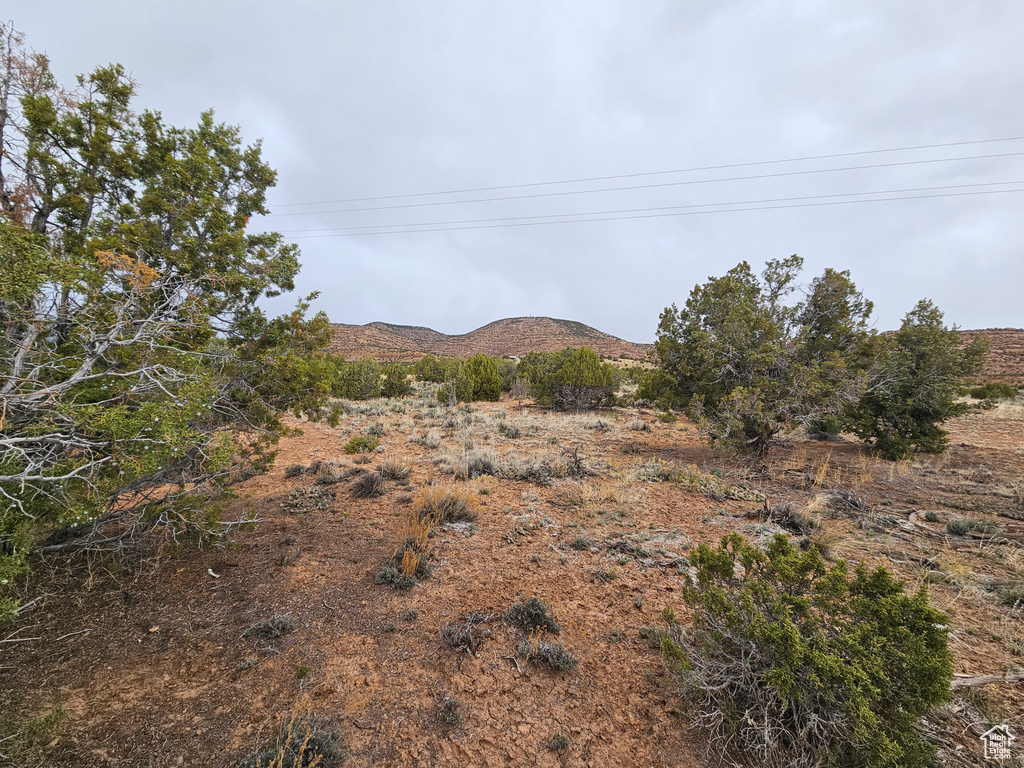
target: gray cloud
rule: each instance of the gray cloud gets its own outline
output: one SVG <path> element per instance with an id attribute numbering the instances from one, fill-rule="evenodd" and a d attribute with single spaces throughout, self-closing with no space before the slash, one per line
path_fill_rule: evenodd
<path id="1" fill-rule="evenodd" d="M 34 48 L 47 51 L 62 79 L 116 59 L 140 81 L 139 104 L 159 109 L 174 123 L 190 123 L 209 105 L 251 139 L 263 137 L 266 157 L 281 173 L 267 225 L 282 231 L 536 215 L 1024 180 L 1024 162 L 1018 157 L 546 198 L 353 213 L 284 214 L 345 206 L 287 207 L 295 203 L 599 176 L 1024 134 L 1024 59 L 1017 36 L 1024 27 L 1024 4 L 1009 2 L 699 2 L 435 2 L 165 3 L 96 2 L 86 5 L 70 1 L 27 4 L 13 20 Z M 392 321 L 461 333 L 503 316 L 536 314 L 574 318 L 632 340 L 651 341 L 661 308 L 684 300 L 694 284 L 745 259 L 755 264 L 796 252 L 808 259 L 808 279 L 826 266 L 847 269 L 876 304 L 878 326 L 893 327 L 918 298 L 928 296 L 964 327 L 1024 325 L 1018 293 L 1024 282 L 1024 225 L 1017 193 L 554 225 L 360 237 L 296 238 L 304 252 L 300 291 L 322 290 L 317 305 L 338 322 Z M 1024 150 L 1024 141 L 805 163 L 774 170 L 801 169 Z"/>

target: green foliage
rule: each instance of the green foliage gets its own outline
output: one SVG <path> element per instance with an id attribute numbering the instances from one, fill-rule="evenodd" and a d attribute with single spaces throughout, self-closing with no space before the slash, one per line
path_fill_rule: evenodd
<path id="1" fill-rule="evenodd" d="M 420 381 L 438 383 L 454 380 L 463 364 L 459 359 L 446 357 L 439 359 L 431 354 L 427 354 L 413 365 L 413 375 Z"/>
<path id="2" fill-rule="evenodd" d="M 947 700 L 953 671 L 944 615 L 930 607 L 924 589 L 910 597 L 885 569 L 858 566 L 851 577 L 843 561 L 828 567 L 814 548 L 802 553 L 780 534 L 762 552 L 736 534 L 729 534 L 717 548 L 701 544 L 690 560 L 697 569 L 696 580 L 689 580 L 683 595 L 693 612 L 693 627 L 684 632 L 674 624 L 661 640 L 667 668 L 687 691 L 695 721 L 712 731 L 711 743 L 721 745 L 723 758 L 735 759 L 738 745 L 745 747 L 748 759 L 759 765 L 928 766 L 935 752 L 914 730 L 918 719 L 931 708 Z"/>
<path id="3" fill-rule="evenodd" d="M 947 532 L 954 535 L 962 536 L 966 536 L 971 533 L 975 533 L 992 536 L 1001 533 L 1001 528 L 997 523 L 977 518 L 959 518 L 949 522 L 946 527 Z"/>
<path id="4" fill-rule="evenodd" d="M 499 401 L 503 385 L 496 359 L 483 354 L 477 354 L 468 360 L 463 369 L 464 374 L 472 380 L 472 392 L 470 400 Z"/>
<path id="5" fill-rule="evenodd" d="M 349 454 L 356 454 L 369 453 L 379 446 L 379 438 L 369 435 L 358 435 L 351 438 L 344 446 L 344 450 Z"/>
<path id="6" fill-rule="evenodd" d="M 504 358 L 497 358 L 496 363 L 501 381 L 501 392 L 510 392 L 515 382 L 517 375 L 517 365 L 515 360 Z"/>
<path id="7" fill-rule="evenodd" d="M 962 377 L 980 373 L 988 346 L 981 338 L 963 346 L 958 332 L 945 326 L 942 312 L 929 301 L 923 299 L 905 318 L 899 331 L 881 342 L 875 364 L 871 368 L 865 391 L 848 415 L 854 432 L 874 445 L 883 457 L 895 460 L 907 458 L 915 448 L 930 453 L 942 453 L 948 445 L 947 433 L 939 426 L 946 420 L 966 412 L 966 405 L 957 401 Z"/>
<path id="8" fill-rule="evenodd" d="M 15 607 L 4 595 L 33 544 L 56 530 L 90 524 L 91 536 L 133 538 L 144 529 L 172 526 L 205 537 L 220 535 L 227 529 L 213 521 L 205 500 L 218 496 L 228 484 L 272 465 L 276 440 L 287 431 L 279 416 L 287 410 L 319 419 L 326 403 L 333 365 L 320 351 L 331 333 L 325 314 L 307 320 L 310 296 L 289 315 L 269 320 L 257 301 L 293 289 L 299 250 L 276 233 L 246 231 L 251 217 L 268 213 L 265 202 L 277 174 L 263 161 L 260 144 L 244 145 L 239 128 L 219 123 L 206 111 L 191 129 L 167 125 L 159 113 L 133 111 L 134 84 L 120 65 L 105 66 L 80 79 L 78 88 L 64 91 L 49 71 L 46 57 L 29 55 L 12 36 L 0 50 L 0 114 L 4 115 L 5 149 L 0 162 L 0 392 L 4 405 L 0 442 L 0 580 L 0 612 L 9 618 Z M 68 546 L 88 546 L 86 535 Z"/>
<path id="9" fill-rule="evenodd" d="M 970 388 L 968 391 L 969 396 L 974 399 L 989 400 L 1012 400 L 1018 395 L 1018 391 L 1016 387 L 1005 383 L 991 382 L 981 386 Z"/>
<path id="10" fill-rule="evenodd" d="M 0 713 L 0 754 L 5 765 L 41 766 L 46 764 L 47 748 L 55 739 L 66 719 L 66 713 L 60 706 L 46 714 L 35 717 L 21 717 L 10 711 Z"/>
<path id="11" fill-rule="evenodd" d="M 613 403 L 617 383 L 614 367 L 607 363 L 603 363 L 598 355 L 589 347 L 569 348 L 557 353 L 541 352 L 529 352 L 520 362 L 517 368 L 517 374 L 524 377 L 530 382 L 530 394 L 538 404 L 553 406 L 560 409 L 577 411 L 596 408 Z"/>
<path id="12" fill-rule="evenodd" d="M 375 577 L 375 583 L 379 585 L 389 585 L 396 589 L 411 589 L 416 583 L 416 578 L 412 575 L 407 575 L 397 568 L 393 566 L 385 566 Z"/>
<path id="13" fill-rule="evenodd" d="M 641 369 L 637 376 L 638 383 L 637 398 L 651 402 L 663 409 L 668 410 L 680 407 L 682 404 L 676 392 L 676 380 L 663 369 L 657 369 L 650 371 L 645 371 Z"/>
<path id="14" fill-rule="evenodd" d="M 408 373 L 406 368 L 400 363 L 392 363 L 385 366 L 382 371 L 383 378 L 383 382 L 381 386 L 381 396 L 388 398 L 399 398 L 407 396 L 411 393 L 412 389 L 411 383 L 408 379 Z"/>
<path id="15" fill-rule="evenodd" d="M 445 369 L 442 363 L 432 354 L 427 354 L 414 364 L 413 369 L 413 374 L 418 381 L 440 383 L 445 381 Z"/>
<path id="16" fill-rule="evenodd" d="M 366 400 L 382 397 L 382 367 L 374 358 L 366 357 L 357 361 L 349 363 L 341 361 L 335 363 L 335 372 L 332 384 L 332 393 L 335 397 L 353 400 Z"/>
<path id="17" fill-rule="evenodd" d="M 784 299 L 792 293 L 803 262 L 798 256 L 769 261 L 759 280 L 745 261 L 725 274 L 695 287 L 682 310 L 673 305 L 662 313 L 655 347 L 661 370 L 642 379 L 639 394 L 668 408 L 684 403 L 712 440 L 726 442 L 753 453 L 764 453 L 778 433 L 827 413 L 837 414 L 856 389 L 871 358 L 866 322 L 873 306 L 855 288 L 847 273 L 828 270 L 812 282 L 805 301 L 788 306 Z"/>

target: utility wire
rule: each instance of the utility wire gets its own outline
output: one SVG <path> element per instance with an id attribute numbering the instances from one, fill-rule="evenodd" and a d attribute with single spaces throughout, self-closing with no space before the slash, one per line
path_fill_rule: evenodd
<path id="1" fill-rule="evenodd" d="M 290 236 L 319 233 L 340 232 L 346 233 L 361 230 L 382 230 L 386 228 L 428 227 L 452 225 L 521 221 L 540 219 L 554 219 L 572 217 L 586 217 L 661 211 L 672 211 L 699 208 L 813 200 L 843 197 L 855 197 L 875 195 L 939 191 L 1018 184 L 1024 185 L 1024 180 L 922 187 L 788 197 L 706 203 L 696 203 L 684 205 L 621 209 L 555 214 L 543 214 L 513 217 L 418 222 L 296 230 L 283 230 L 280 234 Z"/>
<path id="2" fill-rule="evenodd" d="M 909 200 L 1024 192 L 1024 188 L 1012 189 L 902 196 L 896 197 L 799 203 L 697 211 L 682 211 L 667 213 L 656 213 L 554 221 L 534 221 L 433 228 L 425 229 L 389 230 L 363 232 L 349 232 L 330 234 L 295 235 L 294 239 L 310 239 L 438 232 L 519 227 L 559 224 L 567 224 L 623 220 L 689 216 L 770 210 L 803 208 Z"/>
<path id="3" fill-rule="evenodd" d="M 415 197 L 435 196 L 500 190 L 505 189 L 517 189 L 575 183 L 582 183 L 630 178 L 636 178 L 683 173 L 757 166 L 826 159 L 831 159 L 927 149 L 942 148 L 1024 140 L 1024 136 L 1011 137 L 898 147 L 771 160 L 755 161 L 678 169 L 578 178 L 572 179 L 459 189 L 453 190 L 398 194 L 295 203 L 284 203 L 275 207 L 290 207 L 388 200 Z"/>
<path id="4" fill-rule="evenodd" d="M 788 177 L 868 169 L 898 167 L 970 160 L 990 159 L 1022 156 L 1024 152 L 1012 152 L 993 154 L 946 158 L 938 158 L 833 168 L 817 169 L 706 179 L 688 180 L 582 190 L 575 190 L 480 198 L 452 201 L 438 201 L 338 209 L 333 210 L 272 214 L 268 216 L 305 216 L 338 213 L 402 209 L 512 200 L 543 198 L 641 189 L 673 187 L 733 181 Z"/>

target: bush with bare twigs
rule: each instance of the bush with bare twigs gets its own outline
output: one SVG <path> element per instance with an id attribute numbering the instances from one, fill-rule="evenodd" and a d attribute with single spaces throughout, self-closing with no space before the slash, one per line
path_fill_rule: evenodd
<path id="1" fill-rule="evenodd" d="M 802 553 L 780 534 L 762 552 L 736 534 L 729 534 L 718 548 L 701 545 L 690 559 L 698 571 L 683 593 L 693 612 L 693 627 L 685 630 L 673 621 L 660 641 L 667 668 L 687 693 L 694 723 L 710 731 L 712 748 L 729 761 L 742 756 L 761 766 L 927 766 L 935 753 L 914 728 L 923 714 L 947 699 L 953 670 L 944 615 L 930 607 L 923 589 L 911 597 L 882 567 L 872 571 L 860 565 L 851 578 L 843 561 L 827 567 L 815 548 Z"/>

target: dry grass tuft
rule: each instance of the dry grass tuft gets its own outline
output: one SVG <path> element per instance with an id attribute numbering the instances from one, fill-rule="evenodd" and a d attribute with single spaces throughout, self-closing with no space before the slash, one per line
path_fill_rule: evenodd
<path id="1" fill-rule="evenodd" d="M 479 501 L 473 492 L 457 488 L 446 488 L 434 485 L 422 489 L 415 500 L 413 514 L 429 524 L 441 524 L 453 522 L 471 522 L 477 520 L 479 513 Z"/>

